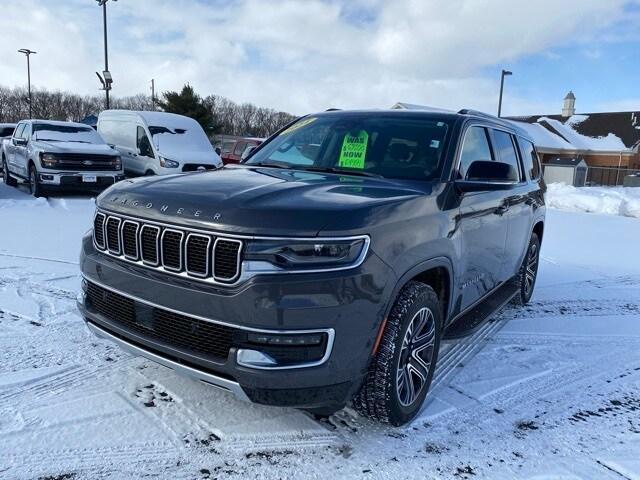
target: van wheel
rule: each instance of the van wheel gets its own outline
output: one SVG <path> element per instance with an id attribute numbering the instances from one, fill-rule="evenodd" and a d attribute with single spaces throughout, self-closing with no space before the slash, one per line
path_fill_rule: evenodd
<path id="1" fill-rule="evenodd" d="M 38 179 L 37 171 L 32 163 L 29 169 L 29 187 L 31 195 L 37 198 L 42 197 L 46 197 L 45 192 Z"/>
<path id="2" fill-rule="evenodd" d="M 431 384 L 437 360 L 442 328 L 442 320 L 438 298 L 434 290 L 426 284 L 412 281 L 403 288 L 398 296 L 387 320 L 377 352 L 372 360 L 363 384 L 353 400 L 353 406 L 362 414 L 376 420 L 396 426 L 405 424 L 413 419 L 419 412 Z"/>
<path id="3" fill-rule="evenodd" d="M 18 184 L 17 183 L 16 179 L 11 176 L 9 172 L 5 157 L 4 158 L 4 154 L 2 160 L 3 175 L 3 179 L 4 183 L 8 186 L 14 187 Z"/>
<path id="4" fill-rule="evenodd" d="M 511 302 L 516 305 L 526 305 L 530 300 L 533 294 L 538 271 L 539 262 L 540 242 L 537 233 L 532 233 L 527 252 L 516 278 L 518 292 Z"/>
<path id="5" fill-rule="evenodd" d="M 154 176 L 155 174 L 156 173 L 151 170 L 147 170 L 145 173 L 145 176 Z"/>

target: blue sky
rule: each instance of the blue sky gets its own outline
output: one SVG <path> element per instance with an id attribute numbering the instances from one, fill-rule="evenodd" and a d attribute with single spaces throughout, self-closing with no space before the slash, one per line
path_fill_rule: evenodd
<path id="1" fill-rule="evenodd" d="M 153 77 L 159 90 L 176 89 L 188 81 L 202 94 L 220 94 L 238 102 L 250 102 L 300 114 L 332 107 L 352 108 L 387 107 L 399 100 L 455 109 L 467 106 L 495 113 L 501 67 L 515 72 L 507 79 L 503 112 L 508 115 L 560 112 L 563 96 L 571 89 L 577 95 L 577 111 L 640 110 L 640 0 L 539 0 L 535 1 L 491 0 L 122 0 L 109 2 L 110 68 L 115 79 L 113 95 L 146 94 Z M 39 52 L 32 59 L 34 85 L 89 94 L 97 92 L 96 70 L 103 70 L 101 9 L 91 0 L 24 0 L 4 3 L 0 17 L 2 72 L 0 84 L 8 86 L 25 85 L 24 59 L 15 52 L 24 46 Z"/>

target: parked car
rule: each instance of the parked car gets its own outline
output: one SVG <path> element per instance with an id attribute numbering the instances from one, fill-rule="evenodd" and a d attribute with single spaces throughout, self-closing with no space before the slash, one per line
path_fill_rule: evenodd
<path id="1" fill-rule="evenodd" d="M 126 173 L 132 175 L 160 175 L 194 171 L 202 169 L 214 169 L 223 165 L 219 156 L 214 150 L 203 129 L 195 120 L 184 116 L 165 112 L 143 111 L 107 110 L 99 114 L 97 130 L 104 139 L 120 151 Z"/>
<path id="2" fill-rule="evenodd" d="M 256 403 L 303 408 L 326 415 L 350 402 L 364 415 L 399 426 L 411 420 L 421 409 L 435 370 L 441 339 L 467 335 L 507 302 L 528 303 L 535 286 L 545 218 L 544 188 L 534 144 L 523 130 L 495 117 L 467 110 L 458 111 L 330 111 L 302 118 L 272 136 L 245 163 L 198 175 L 122 182 L 98 197 L 93 232 L 84 237 L 80 260 L 83 294 L 78 306 L 90 329 L 125 349 Z"/>
<path id="3" fill-rule="evenodd" d="M 247 138 L 242 138 L 230 140 L 226 140 L 222 142 L 221 151 L 222 151 L 221 155 L 223 163 L 225 164 L 241 163 L 244 152 L 250 147 L 257 147 L 265 140 L 261 138 L 254 138 L 251 137 Z"/>
<path id="4" fill-rule="evenodd" d="M 9 140 L 13 134 L 14 130 L 15 130 L 16 124 L 12 123 L 0 123 L 0 153 L 3 148 L 3 144 L 5 140 Z M 0 171 L 2 171 L 3 166 L 0 160 Z"/>
<path id="5" fill-rule="evenodd" d="M 15 186 L 19 179 L 28 182 L 31 194 L 37 197 L 44 196 L 53 191 L 72 190 L 94 191 L 103 189 L 124 178 L 120 156 L 116 150 L 108 146 L 98 134 L 91 127 L 79 123 L 41 120 L 26 120 L 18 123 L 10 140 L 4 140 L 2 147 L 3 178 L 6 185 Z"/>

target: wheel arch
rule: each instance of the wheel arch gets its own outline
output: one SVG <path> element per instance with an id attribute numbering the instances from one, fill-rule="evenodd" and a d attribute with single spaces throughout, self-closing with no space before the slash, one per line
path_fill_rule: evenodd
<path id="1" fill-rule="evenodd" d="M 536 233 L 540 242 L 541 243 L 542 243 L 544 228 L 544 221 L 541 219 L 534 224 L 532 231 L 532 233 Z"/>
<path id="2" fill-rule="evenodd" d="M 453 297 L 452 292 L 454 284 L 454 275 L 453 264 L 449 258 L 445 257 L 437 257 L 418 264 L 403 274 L 396 283 L 389 302 L 386 313 L 385 318 L 387 317 L 401 289 L 410 281 L 417 281 L 429 285 L 437 294 L 441 304 L 442 309 L 443 325 L 447 323 L 447 318 L 451 311 Z"/>

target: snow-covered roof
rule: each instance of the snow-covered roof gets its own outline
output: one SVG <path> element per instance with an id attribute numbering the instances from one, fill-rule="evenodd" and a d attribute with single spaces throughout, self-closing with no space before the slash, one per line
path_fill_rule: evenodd
<path id="1" fill-rule="evenodd" d="M 573 150 L 604 152 L 629 152 L 640 144 L 640 111 L 630 111 L 626 112 L 604 112 L 581 114 L 565 117 L 561 115 L 541 115 L 509 118 L 516 121 L 521 127 L 523 123 L 534 125 L 541 125 L 553 135 L 570 144 Z M 541 144 L 551 147 L 555 142 L 548 141 Z"/>
<path id="2" fill-rule="evenodd" d="M 581 134 L 574 128 L 579 124 L 589 119 L 588 115 L 575 115 L 570 117 L 563 123 L 558 120 L 547 117 L 541 117 L 537 123 L 544 125 L 545 123 L 560 136 L 573 145 L 575 149 L 582 150 L 605 151 L 622 151 L 628 149 L 619 137 L 612 133 L 608 133 L 605 137 L 592 137 Z"/>
<path id="3" fill-rule="evenodd" d="M 540 150 L 546 149 L 555 150 L 571 150 L 575 149 L 571 144 L 558 135 L 553 133 L 540 124 L 536 123 L 532 124 L 525 122 L 512 120 L 511 122 L 522 129 L 526 131 L 533 140 L 536 147 Z"/>

